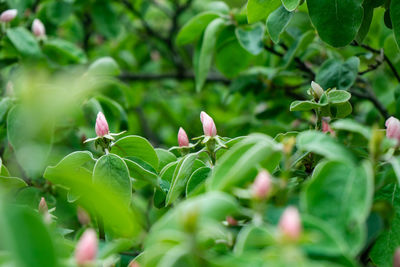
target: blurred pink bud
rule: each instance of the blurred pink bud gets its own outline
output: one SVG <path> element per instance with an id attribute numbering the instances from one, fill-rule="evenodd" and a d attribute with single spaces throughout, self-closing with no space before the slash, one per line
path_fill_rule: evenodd
<path id="1" fill-rule="evenodd" d="M 200 119 L 203 125 L 203 130 L 205 135 L 208 136 L 213 137 L 217 135 L 217 131 L 216 126 L 213 120 L 208 114 L 203 111 L 202 111 L 200 115 Z"/>
<path id="2" fill-rule="evenodd" d="M 44 214 L 48 213 L 48 207 L 44 197 L 42 197 L 39 204 L 38 209 L 39 213 Z"/>
<path id="3" fill-rule="evenodd" d="M 395 251 L 393 258 L 393 267 L 400 267 L 400 248 L 398 247 Z"/>
<path id="4" fill-rule="evenodd" d="M 235 220 L 232 216 L 228 216 L 227 215 L 226 220 L 228 224 L 228 225 L 233 226 L 237 226 L 238 224 L 237 220 Z"/>
<path id="5" fill-rule="evenodd" d="M 38 19 L 34 19 L 33 23 L 32 24 L 32 31 L 36 37 L 44 37 L 46 34 L 45 27 L 43 23 Z"/>
<path id="6" fill-rule="evenodd" d="M 261 170 L 258 174 L 252 186 L 252 188 L 253 196 L 257 199 L 265 199 L 270 191 L 271 187 L 271 179 L 270 174 L 265 170 Z"/>
<path id="7" fill-rule="evenodd" d="M 288 237 L 293 240 L 297 240 L 299 237 L 302 230 L 301 221 L 299 213 L 296 207 L 289 207 L 287 208 L 286 208 L 281 217 L 279 223 L 279 227 L 284 236 Z"/>
<path id="8" fill-rule="evenodd" d="M 0 17 L 0 21 L 3 22 L 8 22 L 12 20 L 16 17 L 18 13 L 17 9 L 10 9 L 8 10 L 7 10 L 1 13 Z"/>
<path id="9" fill-rule="evenodd" d="M 139 263 L 137 261 L 133 260 L 129 263 L 128 267 L 140 267 Z"/>
<path id="10" fill-rule="evenodd" d="M 95 128 L 95 133 L 96 131 L 97 136 L 102 137 L 105 135 L 107 135 L 109 132 L 109 127 L 106 119 L 103 113 L 101 112 L 99 112 L 97 116 Z"/>
<path id="11" fill-rule="evenodd" d="M 88 213 L 83 208 L 79 207 L 77 209 L 77 215 L 78 219 L 81 224 L 82 225 L 86 225 L 90 223 L 90 217 Z"/>
<path id="12" fill-rule="evenodd" d="M 328 133 L 328 132 L 332 135 L 336 134 L 335 133 L 334 130 L 330 127 L 329 123 L 324 120 L 322 120 L 322 132 L 324 133 Z"/>
<path id="13" fill-rule="evenodd" d="M 181 126 L 178 133 L 178 142 L 180 147 L 185 147 L 189 146 L 189 142 L 188 137 L 185 131 Z"/>
<path id="14" fill-rule="evenodd" d="M 386 135 L 388 138 L 397 139 L 400 144 L 400 122 L 397 118 L 393 117 L 388 118 L 385 123 L 386 129 Z"/>
<path id="15" fill-rule="evenodd" d="M 98 241 L 96 232 L 92 229 L 87 229 L 82 235 L 78 242 L 78 243 L 75 250 L 75 259 L 78 265 L 81 266 L 91 262 L 94 261 L 97 253 L 98 245 Z"/>

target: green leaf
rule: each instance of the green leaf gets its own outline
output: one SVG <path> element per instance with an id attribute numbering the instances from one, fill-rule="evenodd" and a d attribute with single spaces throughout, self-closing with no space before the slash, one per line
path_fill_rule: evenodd
<path id="1" fill-rule="evenodd" d="M 286 10 L 283 6 L 281 6 L 271 14 L 268 18 L 266 23 L 267 27 L 267 30 L 271 38 L 271 39 L 274 43 L 278 43 L 280 38 L 280 36 L 285 30 L 294 14 L 293 12 L 290 12 Z"/>
<path id="2" fill-rule="evenodd" d="M 307 4 L 311 20 L 317 30 L 319 35 L 323 41 L 335 47 L 342 47 L 348 45 L 355 37 L 361 25 L 363 17 L 363 9 L 362 4 L 363 0 L 308 0 Z"/>
<path id="3" fill-rule="evenodd" d="M 41 56 L 41 51 L 37 41 L 35 37 L 26 29 L 22 27 L 18 27 L 14 28 L 8 28 L 6 34 L 9 39 L 18 52 L 25 56 L 32 57 L 37 57 Z"/>
<path id="4" fill-rule="evenodd" d="M 392 22 L 393 28 L 393 30 L 398 47 L 400 48 L 400 2 L 398 1 L 391 1 L 390 8 L 390 17 Z"/>
<path id="5" fill-rule="evenodd" d="M 62 23 L 67 20 L 70 15 L 72 14 L 73 10 L 73 6 L 71 2 L 67 1 L 57 1 L 53 2 L 48 2 L 45 6 L 46 15 L 49 20 L 52 23 L 57 25 L 58 24 Z"/>
<path id="6" fill-rule="evenodd" d="M 344 162 L 334 161 L 322 162 L 315 168 L 312 178 L 301 195 L 301 203 L 303 210 L 307 213 L 323 220 L 333 226 L 335 230 L 346 243 L 349 253 L 354 256 L 359 252 L 363 245 L 366 235 L 365 222 L 369 214 L 372 203 L 374 191 L 372 165 L 368 162 L 364 162 L 360 167 Z"/>
<path id="7" fill-rule="evenodd" d="M 364 39 L 368 33 L 370 28 L 373 16 L 374 9 L 376 4 L 375 5 L 376 0 L 364 0 L 363 3 L 363 13 L 364 11 L 363 19 L 362 23 L 355 39 L 358 43 L 362 43 Z"/>
<path id="8" fill-rule="evenodd" d="M 291 12 L 292 11 L 294 11 L 299 5 L 301 0 L 282 0 L 282 3 L 285 8 L 286 9 Z"/>
<path id="9" fill-rule="evenodd" d="M 9 8 L 14 8 L 18 10 L 18 14 L 23 14 L 28 7 L 33 4 L 34 0 L 7 0 L 2 2 L 7 2 Z"/>
<path id="10" fill-rule="evenodd" d="M 107 75 L 116 76 L 120 74 L 120 69 L 118 64 L 113 58 L 109 57 L 103 57 L 98 59 L 90 65 L 88 71 L 90 74 L 97 75 Z"/>
<path id="11" fill-rule="evenodd" d="M 357 77 L 360 60 L 356 57 L 352 57 L 347 60 L 343 62 L 337 59 L 330 59 L 324 62 L 317 74 L 316 78 L 316 82 L 320 84 L 324 89 L 332 88 L 336 88 L 342 90 L 346 90 L 350 88 L 354 83 Z"/>
<path id="12" fill-rule="evenodd" d="M 371 130 L 367 127 L 353 120 L 349 119 L 341 119 L 343 120 L 338 120 L 332 123 L 331 127 L 336 130 L 342 130 L 356 133 L 360 134 L 366 138 L 369 141 L 372 135 Z"/>
<path id="13" fill-rule="evenodd" d="M 122 138 L 118 140 L 113 144 L 111 149 L 112 153 L 113 153 L 122 157 L 134 157 L 140 159 L 144 161 L 150 165 L 156 170 L 158 169 L 158 158 L 156 153 L 153 147 L 145 138 L 138 136 L 130 135 L 132 136 L 127 136 Z"/>
<path id="14" fill-rule="evenodd" d="M 309 131 L 305 131 L 299 134 L 297 138 L 297 145 L 300 150 L 309 152 L 313 152 L 321 155 L 329 159 L 338 160 L 345 162 L 354 162 L 354 159 L 351 153 L 341 144 L 331 137 L 321 132 L 311 130 Z"/>
<path id="15" fill-rule="evenodd" d="M 264 27 L 262 23 L 258 23 L 256 24 L 251 26 L 245 27 L 240 27 L 236 28 L 235 33 L 240 45 L 250 53 L 254 55 L 256 55 L 260 54 L 263 50 L 263 47 Z"/>
<path id="16" fill-rule="evenodd" d="M 20 178 L 14 177 L 10 177 L 0 176 L 0 187 L 1 191 L 10 192 L 14 191 L 27 186 L 26 182 Z"/>
<path id="17" fill-rule="evenodd" d="M 247 137 L 243 140 L 236 144 L 223 155 L 218 161 L 209 180 L 208 189 L 211 190 L 220 190 L 227 191 L 236 186 L 239 186 L 245 182 L 254 178 L 257 172 L 257 167 L 262 166 L 271 172 L 275 169 L 279 162 L 281 157 L 280 148 L 274 140 L 268 136 L 260 134 L 255 134 Z"/>
<path id="18" fill-rule="evenodd" d="M 351 96 L 351 95 L 349 92 L 341 90 L 332 90 L 327 94 L 329 103 L 334 104 L 341 104 L 346 102 L 350 100 Z"/>
<path id="19" fill-rule="evenodd" d="M 281 1 L 279 0 L 249 0 L 247 4 L 247 14 L 248 22 L 251 23 L 257 22 L 257 21 L 265 19 L 275 10 L 281 5 Z"/>
<path id="20" fill-rule="evenodd" d="M 322 104 L 307 100 L 305 101 L 301 101 L 297 100 L 293 102 L 292 102 L 290 106 L 290 111 L 307 111 L 321 107 L 327 106 L 329 104 L 327 103 Z"/>
<path id="21" fill-rule="evenodd" d="M 195 68 L 196 91 L 200 91 L 203 87 L 206 81 L 209 71 L 211 67 L 213 56 L 215 49 L 216 42 L 219 34 L 225 26 L 225 22 L 222 18 L 217 18 L 212 21 L 207 27 L 205 31 L 200 51 L 199 58 L 197 64 Z"/>
<path id="22" fill-rule="evenodd" d="M 27 267 L 52 267 L 59 266 L 56 253 L 56 245 L 53 238 L 45 225 L 43 220 L 38 213 L 29 208 L 21 206 L 8 206 L 4 205 L 1 209 L 0 223 L 1 225 L 0 230 L 2 238 L 2 245 L 5 245 L 12 254 L 16 266 Z"/>
<path id="23" fill-rule="evenodd" d="M 217 46 L 215 62 L 217 69 L 227 77 L 232 78 L 236 76 L 247 67 L 252 57 L 250 53 L 241 46 L 234 33 L 233 26 L 225 29 L 221 32 L 217 42 Z"/>
<path id="24" fill-rule="evenodd" d="M 202 167 L 193 172 L 187 183 L 186 188 L 186 197 L 192 196 L 205 191 L 205 182 L 211 171 L 211 169 L 207 167 Z"/>
<path id="25" fill-rule="evenodd" d="M 344 103 L 331 106 L 331 113 L 334 118 L 344 118 L 352 113 L 352 107 L 350 103 L 348 102 L 346 102 Z"/>
<path id="26" fill-rule="evenodd" d="M 234 254 L 241 255 L 247 251 L 257 249 L 262 249 L 268 246 L 273 245 L 275 242 L 273 234 L 269 228 L 265 225 L 257 226 L 250 224 L 242 228 L 238 234 L 234 249 Z"/>
<path id="27" fill-rule="evenodd" d="M 157 184 L 157 175 L 153 172 L 150 171 L 146 169 L 138 163 L 132 160 L 126 159 L 125 158 L 125 163 L 126 163 L 129 170 L 130 177 L 131 177 L 138 180 L 142 180 L 148 182 L 154 186 L 158 185 Z"/>
<path id="28" fill-rule="evenodd" d="M 116 155 L 112 154 L 107 154 L 98 159 L 93 171 L 93 182 L 102 184 L 104 186 L 112 188 L 128 205 L 131 200 L 132 190 L 132 186 L 127 165 L 121 158 Z"/>
<path id="29" fill-rule="evenodd" d="M 209 23 L 220 16 L 219 13 L 215 12 L 204 12 L 197 15 L 191 19 L 182 27 L 177 36 L 176 40 L 176 44 L 179 46 L 185 45 L 193 42 L 199 39 L 201 35 L 206 28 Z"/>
<path id="30" fill-rule="evenodd" d="M 7 121 L 7 137 L 14 150 L 18 162 L 30 178 L 36 179 L 41 176 L 46 166 L 47 160 L 51 150 L 53 139 L 53 122 L 51 118 L 46 118 L 46 121 L 39 119 L 35 120 L 35 124 L 32 124 L 32 115 L 29 110 L 25 109 L 20 105 L 14 107 L 8 112 Z"/>
<path id="31" fill-rule="evenodd" d="M 8 97 L 5 97 L 0 100 L 0 123 L 1 123 L 5 120 L 7 112 L 10 110 L 13 105 L 13 101 L 12 99 Z"/>
<path id="32" fill-rule="evenodd" d="M 390 203 L 394 210 L 394 216 L 388 228 L 384 232 L 380 234 L 378 239 L 377 239 L 370 252 L 370 257 L 372 261 L 376 266 L 385 267 L 389 267 L 393 266 L 393 256 L 396 250 L 400 245 L 400 198 L 399 185 L 396 183 L 386 185 L 376 193 L 376 201 L 384 201 Z"/>
<path id="33" fill-rule="evenodd" d="M 117 38 L 119 34 L 121 22 L 110 1 L 104 0 L 98 0 L 92 5 L 90 13 L 93 19 L 94 25 L 97 31 L 101 34 L 110 39 Z"/>
<path id="34" fill-rule="evenodd" d="M 194 212 L 196 213 L 196 219 L 200 222 L 211 221 L 215 221 L 219 222 L 225 219 L 227 215 L 233 215 L 237 213 L 239 209 L 236 199 L 229 195 L 221 192 L 209 192 L 193 198 L 187 199 L 179 204 L 173 209 L 170 209 L 167 213 L 152 226 L 152 230 L 146 238 L 145 247 L 147 248 L 154 245 L 158 245 L 158 238 L 161 238 L 161 232 L 182 229 L 182 223 L 187 215 Z"/>
<path id="35" fill-rule="evenodd" d="M 315 34 L 313 31 L 309 31 L 305 33 L 293 43 L 285 54 L 282 60 L 282 68 L 284 69 L 290 66 L 294 59 L 299 53 L 303 52 L 314 39 L 315 38 Z"/>
<path id="36" fill-rule="evenodd" d="M 156 148 L 155 151 L 158 157 L 159 161 L 158 172 L 159 172 L 168 164 L 177 160 L 176 156 L 174 154 L 167 150 L 159 148 Z"/>
<path id="37" fill-rule="evenodd" d="M 194 154 L 189 154 L 182 158 L 181 159 L 175 169 L 171 183 L 171 184 L 170 188 L 166 197 L 166 206 L 167 206 L 174 202 L 180 195 L 185 188 L 188 180 L 189 179 L 192 172 L 193 165 L 198 155 L 193 153 Z"/>
<path id="38" fill-rule="evenodd" d="M 75 63 L 82 64 L 86 63 L 87 59 L 85 54 L 81 48 L 70 42 L 62 39 L 51 39 L 46 41 L 43 47 L 43 51 L 50 60 L 58 64 L 62 65 L 73 64 Z"/>

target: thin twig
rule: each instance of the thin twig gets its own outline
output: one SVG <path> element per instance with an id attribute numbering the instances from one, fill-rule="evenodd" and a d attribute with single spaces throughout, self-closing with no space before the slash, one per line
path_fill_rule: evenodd
<path id="1" fill-rule="evenodd" d="M 119 76 L 120 79 L 124 81 L 154 81 L 167 79 L 186 80 L 193 80 L 195 79 L 195 75 L 191 73 L 167 73 L 157 74 L 137 73 L 133 73 L 125 72 Z M 207 79 L 207 82 L 214 82 L 219 83 L 228 84 L 232 81 L 221 76 L 210 74 Z"/>

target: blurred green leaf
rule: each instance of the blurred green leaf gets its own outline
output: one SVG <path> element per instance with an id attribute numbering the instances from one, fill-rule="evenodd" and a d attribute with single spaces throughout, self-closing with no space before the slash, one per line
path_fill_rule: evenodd
<path id="1" fill-rule="evenodd" d="M 282 6 L 276 10 L 268 17 L 266 25 L 267 25 L 267 29 L 272 41 L 275 43 L 279 43 L 280 36 L 285 30 L 294 14 L 294 13 L 288 11 Z"/>
<path id="2" fill-rule="evenodd" d="M 207 167 L 201 167 L 193 172 L 188 181 L 186 187 L 186 197 L 192 196 L 200 193 L 201 192 L 205 192 L 205 182 L 209 175 L 211 171 L 211 169 Z"/>
<path id="3" fill-rule="evenodd" d="M 62 39 L 54 39 L 56 38 L 46 41 L 43 47 L 43 51 L 50 60 L 59 64 L 64 65 L 74 63 L 78 63 L 82 64 L 87 62 L 86 56 L 82 49 L 70 42 Z"/>
<path id="4" fill-rule="evenodd" d="M 251 23 L 257 22 L 257 21 L 265 19 L 275 10 L 281 5 L 281 1 L 279 0 L 249 0 L 247 4 L 247 14 L 248 22 Z"/>
<path id="5" fill-rule="evenodd" d="M 218 35 L 222 30 L 225 26 L 225 21 L 220 18 L 216 18 L 206 28 L 200 50 L 199 59 L 195 68 L 196 91 L 199 92 L 203 87 L 206 81 L 209 72 L 211 67 L 213 56 L 215 51 L 215 47 Z"/>
<path id="6" fill-rule="evenodd" d="M 330 59 L 324 62 L 317 74 L 316 78 L 316 82 L 320 84 L 324 89 L 332 88 L 336 88 L 342 90 L 346 90 L 350 88 L 354 83 L 358 74 L 358 70 L 360 61 L 357 57 L 352 57 L 344 62 L 336 59 Z"/>
<path id="7" fill-rule="evenodd" d="M 390 16 L 393 26 L 393 31 L 396 38 L 396 42 L 397 42 L 399 49 L 400 47 L 400 3 L 397 1 L 391 1 L 390 4 Z"/>
<path id="8" fill-rule="evenodd" d="M 299 5 L 301 1 L 302 0 L 282 0 L 282 3 L 285 8 L 286 9 L 291 12 L 292 11 L 294 11 Z"/>
<path id="9" fill-rule="evenodd" d="M 120 74 L 120 69 L 118 64 L 113 58 L 109 57 L 104 57 L 98 59 L 92 63 L 89 67 L 88 72 L 93 75 L 105 75 L 116 76 Z"/>
<path id="10" fill-rule="evenodd" d="M 29 31 L 22 27 L 15 27 L 17 28 L 12 28 L 8 29 L 6 33 L 11 42 L 14 46 L 18 52 L 25 56 L 32 57 L 37 57 L 41 56 L 41 52 L 40 48 L 36 39 Z"/>
<path id="11" fill-rule="evenodd" d="M 221 16 L 216 12 L 204 12 L 197 15 L 192 18 L 182 27 L 177 36 L 176 41 L 177 45 L 182 46 L 193 42 L 200 38 L 201 35 L 211 21 Z"/>
<path id="12" fill-rule="evenodd" d="M 305 131 L 300 133 L 297 138 L 297 145 L 300 150 L 309 152 L 313 152 L 321 155 L 329 159 L 339 160 L 345 162 L 354 162 L 354 159 L 351 153 L 341 144 L 331 137 L 321 132 L 315 131 L 309 130 L 311 131 Z"/>
<path id="13" fill-rule="evenodd" d="M 241 46 L 249 52 L 254 55 L 258 55 L 262 52 L 264 47 L 263 44 L 264 30 L 265 32 L 264 27 L 262 23 L 258 23 L 249 27 L 244 27 L 236 28 L 235 33 L 238 40 Z"/>
<path id="14" fill-rule="evenodd" d="M 43 218 L 36 212 L 26 207 L 12 206 L 3 204 L 1 210 L 0 222 L 1 225 L 0 230 L 2 238 L 2 243 L 10 250 L 13 255 L 13 260 L 16 266 L 27 267 L 52 267 L 59 266 L 56 253 L 56 245 L 50 232 L 44 224 Z"/>

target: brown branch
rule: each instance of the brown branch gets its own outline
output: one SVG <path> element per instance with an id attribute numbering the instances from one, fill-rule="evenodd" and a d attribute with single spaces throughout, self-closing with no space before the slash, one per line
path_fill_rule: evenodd
<path id="1" fill-rule="evenodd" d="M 359 44 L 356 42 L 351 43 L 352 46 L 356 46 L 361 47 L 373 53 L 378 54 L 383 54 L 383 58 L 384 60 L 388 65 L 398 82 L 400 82 L 400 76 L 394 65 L 388 57 L 383 51 L 376 49 L 364 44 Z"/>
<path id="2" fill-rule="evenodd" d="M 122 74 L 118 77 L 123 81 L 154 81 L 168 79 L 175 79 L 180 81 L 187 80 L 193 80 L 195 79 L 195 75 L 190 73 L 167 73 L 157 74 L 135 73 L 130 73 L 126 72 Z M 221 76 L 210 74 L 212 75 L 209 75 L 206 81 L 209 82 L 217 83 L 230 84 L 231 81 Z"/>

